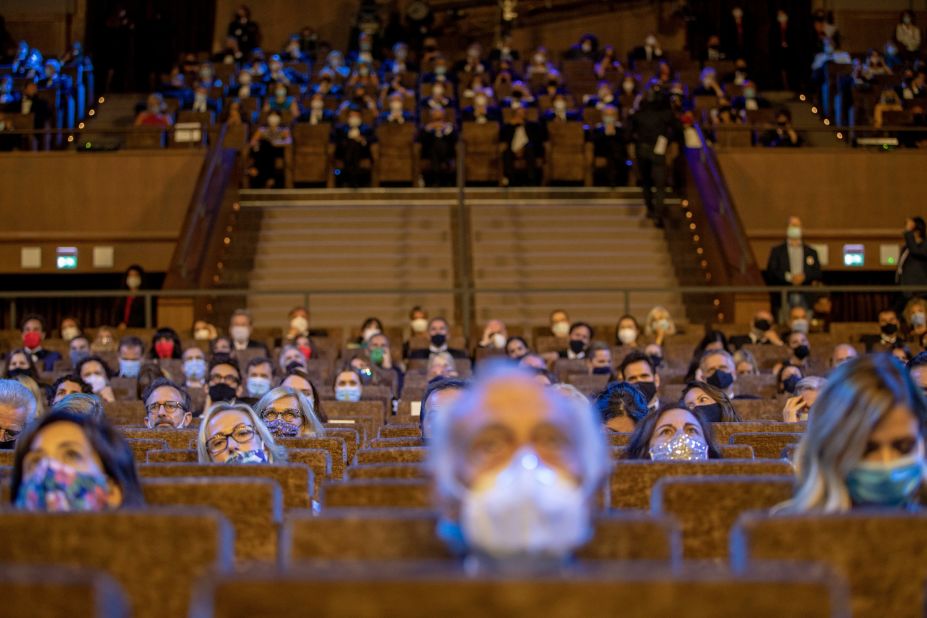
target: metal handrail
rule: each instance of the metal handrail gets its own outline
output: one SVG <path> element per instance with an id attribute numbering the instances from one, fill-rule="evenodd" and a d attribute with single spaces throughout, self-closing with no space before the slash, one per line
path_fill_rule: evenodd
<path id="1" fill-rule="evenodd" d="M 29 298 L 118 298 L 131 296 L 144 298 L 146 311 L 146 327 L 151 327 L 152 303 L 155 297 L 168 298 L 286 296 L 302 296 L 304 306 L 309 307 L 309 299 L 313 296 L 384 296 L 398 294 L 550 294 L 554 293 L 623 294 L 624 313 L 629 313 L 631 295 L 645 293 L 674 293 L 690 295 L 759 294 L 779 294 L 784 307 L 789 293 L 816 294 L 841 293 L 916 293 L 927 294 L 927 286 L 898 285 L 815 285 L 811 286 L 679 286 L 627 287 L 613 286 L 591 287 L 521 288 L 506 287 L 500 288 L 474 286 L 437 288 L 327 289 L 251 290 L 247 289 L 141 290 L 134 292 L 126 290 L 0 291 L 0 300 L 9 300 L 11 323 L 17 323 L 17 300 Z"/>

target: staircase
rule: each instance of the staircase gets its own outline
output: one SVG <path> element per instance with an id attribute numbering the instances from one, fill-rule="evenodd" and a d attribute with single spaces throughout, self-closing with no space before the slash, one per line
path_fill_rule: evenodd
<path id="1" fill-rule="evenodd" d="M 254 260 L 246 285 L 253 292 L 290 290 L 294 293 L 265 296 L 251 295 L 248 302 L 257 326 L 283 326 L 289 308 L 309 302 L 313 325 L 358 327 L 366 317 L 377 316 L 390 325 L 404 324 L 412 305 L 426 306 L 431 315 L 455 316 L 455 259 L 457 224 L 455 190 L 373 190 L 321 190 L 242 191 L 242 218 L 259 222 L 259 230 L 252 229 Z M 626 308 L 622 292 L 570 292 L 570 288 L 670 287 L 678 285 L 664 234 L 646 218 L 639 189 L 542 189 L 467 189 L 466 254 L 474 292 L 475 318 L 479 324 L 493 317 L 524 326 L 546 323 L 551 309 L 564 308 L 575 318 L 601 324 L 614 324 Z M 687 319 L 679 293 L 631 293 L 628 308 L 641 320 L 655 303 L 665 305 L 680 322 Z M 400 290 L 376 295 L 375 290 Z"/>

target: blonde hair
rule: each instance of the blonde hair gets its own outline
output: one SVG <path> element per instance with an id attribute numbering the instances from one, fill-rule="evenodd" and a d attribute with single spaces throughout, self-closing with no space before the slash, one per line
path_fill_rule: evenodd
<path id="1" fill-rule="evenodd" d="M 300 435 L 319 436 L 324 435 L 324 428 L 315 411 L 313 403 L 301 392 L 290 387 L 278 386 L 265 394 L 254 406 L 254 413 L 263 420 L 264 413 L 273 403 L 285 397 L 294 397 L 297 401 L 297 406 L 303 421 Z"/>
<path id="2" fill-rule="evenodd" d="M 676 328 L 675 323 L 668 309 L 660 305 L 656 305 L 648 313 L 645 320 L 645 333 L 649 335 L 654 333 L 652 325 L 657 319 L 657 314 L 665 314 L 665 319 L 669 322 L 669 327 L 666 332 L 667 335 L 671 335 L 676 333 Z"/>
<path id="3" fill-rule="evenodd" d="M 276 444 L 272 435 L 260 418 L 249 405 L 242 403 L 217 402 L 211 405 L 202 415 L 197 436 L 197 444 L 198 462 L 203 463 L 213 463 L 212 458 L 206 446 L 207 438 L 207 426 L 213 417 L 224 412 L 235 411 L 245 414 L 252 422 L 255 431 L 261 439 L 269 463 L 279 463 L 287 461 L 286 450 Z"/>
<path id="4" fill-rule="evenodd" d="M 774 513 L 798 513 L 809 512 L 836 513 L 848 511 L 853 506 L 844 480 L 863 458 L 869 437 L 874 428 L 897 406 L 906 407 L 917 418 L 921 437 L 927 422 L 927 403 L 901 364 L 889 355 L 881 354 L 857 358 L 840 365 L 830 376 L 825 387 L 819 393 L 804 436 L 798 446 L 794 458 L 797 476 L 797 486 L 793 498 L 775 507 Z"/>

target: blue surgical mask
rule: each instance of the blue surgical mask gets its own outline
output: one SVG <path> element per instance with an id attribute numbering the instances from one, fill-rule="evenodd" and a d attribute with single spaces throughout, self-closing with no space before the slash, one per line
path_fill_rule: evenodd
<path id="1" fill-rule="evenodd" d="M 139 374 L 141 366 L 141 360 L 135 360 L 119 359 L 120 374 L 122 377 L 133 378 L 137 378 Z"/>
<path id="2" fill-rule="evenodd" d="M 77 367 L 81 360 L 90 356 L 89 351 L 70 351 L 70 354 L 69 354 L 72 367 Z"/>
<path id="3" fill-rule="evenodd" d="M 355 402 L 361 399 L 361 386 L 343 386 L 341 387 L 336 387 L 335 391 L 336 401 L 342 401 Z"/>
<path id="4" fill-rule="evenodd" d="M 248 393 L 253 397 L 260 397 L 267 393 L 270 389 L 271 383 L 268 378 L 258 377 L 254 376 L 247 379 L 246 385 Z"/>
<path id="5" fill-rule="evenodd" d="M 207 366 L 205 359 L 193 358 L 183 362 L 183 372 L 187 379 L 194 380 L 202 380 L 205 378 Z"/>
<path id="6" fill-rule="evenodd" d="M 734 380 L 733 375 L 726 371 L 722 370 L 718 370 L 706 379 L 707 383 L 720 389 L 725 390 L 730 387 Z"/>
<path id="7" fill-rule="evenodd" d="M 919 451 L 914 454 L 885 463 L 879 462 L 860 462 L 848 475 L 846 479 L 847 489 L 854 504 L 864 506 L 901 507 L 909 503 L 918 491 L 924 474 L 924 462 Z"/>

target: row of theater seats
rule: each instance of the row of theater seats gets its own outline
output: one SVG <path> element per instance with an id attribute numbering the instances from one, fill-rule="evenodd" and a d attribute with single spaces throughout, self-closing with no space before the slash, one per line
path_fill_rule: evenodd
<path id="1" fill-rule="evenodd" d="M 327 411 L 332 420 L 324 437 L 287 440 L 292 463 L 245 466 L 204 465 L 192 462 L 194 430 L 162 431 L 122 426 L 121 431 L 131 440 L 149 509 L 90 515 L 46 515 L 0 512 L 0 537 L 17 541 L 0 543 L 0 573 L 9 574 L 11 564 L 45 563 L 98 569 L 109 573 L 123 589 L 135 616 L 184 616 L 191 602 L 203 612 L 204 594 L 215 604 L 215 615 L 246 615 L 225 610 L 232 567 L 277 566 L 295 574 L 305 561 L 377 563 L 381 561 L 446 561 L 451 555 L 435 534 L 436 515 L 431 509 L 431 488 L 422 462 L 426 455 L 417 426 L 386 424 L 382 408 L 369 414 L 360 411 L 369 404 L 338 404 Z M 609 483 L 600 495 L 594 537 L 579 553 L 579 562 L 646 560 L 669 568 L 693 560 L 710 560 L 723 566 L 713 588 L 737 596 L 740 569 L 768 559 L 825 563 L 847 579 L 854 616 L 920 616 L 927 572 L 918 540 L 927 532 L 927 517 L 908 514 L 767 517 L 763 512 L 793 495 L 793 467 L 775 451 L 796 443 L 804 424 L 748 422 L 714 424 L 715 433 L 733 459 L 693 462 L 617 461 Z M 764 600 L 757 615 L 834 615 L 834 598 L 811 577 L 803 580 L 820 605 L 803 605 L 794 599 Z M 345 599 L 324 615 L 396 615 L 389 591 L 368 592 L 367 612 Z M 279 580 L 257 578 L 251 591 L 266 604 L 245 603 L 258 615 L 272 615 Z M 781 580 L 763 576 L 751 586 L 764 595 Z M 283 616 L 307 609 L 296 592 Z M 739 615 L 717 598 L 714 616 Z M 0 594 L 9 602 L 11 585 L 6 575 L 0 577 Z M 610 439 L 617 452 L 630 436 L 615 433 Z M 212 576 L 194 599 L 191 595 L 200 577 Z M 661 569 L 662 585 L 672 587 L 675 580 Z M 0 466 L 0 478 L 7 478 L 11 469 Z M 321 504 L 319 513 L 312 512 L 313 497 Z M 3 483 L 3 499 L 8 501 L 8 487 Z M 684 598 L 673 597 L 675 609 Z M 709 615 L 704 609 L 691 615 Z"/>

